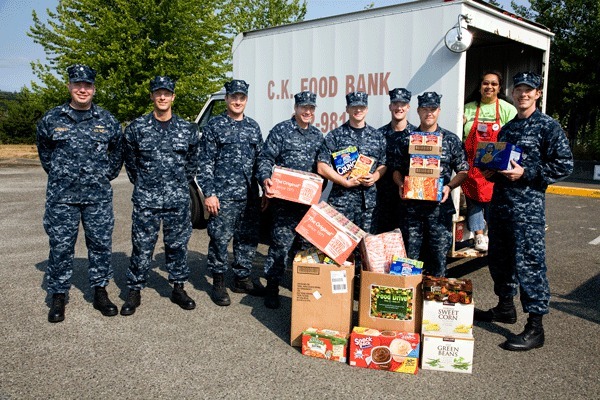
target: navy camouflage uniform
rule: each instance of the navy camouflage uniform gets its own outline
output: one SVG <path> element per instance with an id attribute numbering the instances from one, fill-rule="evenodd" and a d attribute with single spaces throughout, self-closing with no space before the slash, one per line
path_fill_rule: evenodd
<path id="1" fill-rule="evenodd" d="M 452 244 L 452 216 L 456 212 L 452 197 L 450 195 L 444 203 L 421 200 L 402 200 L 406 211 L 400 226 L 405 242 L 408 258 L 419 259 L 424 262 L 424 273 L 435 276 L 444 276 L 446 272 L 446 258 Z M 463 143 L 457 135 L 439 126 L 437 130 L 442 136 L 441 175 L 444 185 L 449 184 L 453 172 L 468 171 L 469 167 Z M 408 175 L 410 158 L 408 151 L 409 145 L 409 138 L 405 136 L 395 148 L 393 166 L 404 177 Z M 418 97 L 421 103 L 421 96 Z M 439 107 L 439 97 L 437 101 Z"/>
<path id="2" fill-rule="evenodd" d="M 536 109 L 531 116 L 525 119 L 514 119 L 501 128 L 498 140 L 514 144 L 522 149 L 523 155 L 521 165 L 524 169 L 523 177 L 515 181 L 510 181 L 498 173 L 489 178 L 495 182 L 490 208 L 489 236 L 490 240 L 488 257 L 490 272 L 494 282 L 494 292 L 501 298 L 514 297 L 520 288 L 520 298 L 524 312 L 543 315 L 548 313 L 550 293 L 546 272 L 545 249 L 545 192 L 549 184 L 555 183 L 571 174 L 573 169 L 573 157 L 568 141 L 558 122 Z"/>
<path id="3" fill-rule="evenodd" d="M 264 143 L 261 154 L 258 158 L 258 179 L 260 183 L 271 176 L 272 169 L 275 165 L 313 173 L 317 173 L 317 153 L 323 142 L 323 134 L 315 127 L 310 124 L 306 130 L 299 127 L 294 117 L 282 122 L 273 127 Z M 264 269 L 266 278 L 281 278 L 288 263 L 288 256 L 296 238 L 298 237 L 295 228 L 311 206 L 279 199 L 273 198 L 269 200 L 269 205 L 272 209 L 273 218 L 271 230 L 271 241 Z M 296 95 L 296 102 L 303 101 L 297 97 L 307 92 L 303 92 Z"/>
<path id="4" fill-rule="evenodd" d="M 37 124 L 36 142 L 41 163 L 48 176 L 45 213 L 43 221 L 45 230 L 49 237 L 50 251 L 45 277 L 49 294 L 66 293 L 70 290 L 75 246 L 80 220 L 84 229 L 89 261 L 89 282 L 92 287 L 106 287 L 113 276 L 111 261 L 114 220 L 111 181 L 117 177 L 123 164 L 122 133 L 118 120 L 107 111 L 94 104 L 87 111 L 77 111 L 66 103 L 48 111 Z"/>
<path id="5" fill-rule="evenodd" d="M 220 204 L 218 216 L 210 215 L 206 231 L 210 238 L 207 264 L 212 273 L 224 273 L 228 268 L 228 258 L 227 247 L 232 238 L 234 261 L 232 268 L 237 278 L 245 278 L 251 276 L 252 264 L 258 243 L 260 204 L 258 183 L 255 176 L 256 170 L 256 160 L 263 144 L 260 128 L 256 121 L 244 115 L 242 121 L 235 121 L 224 112 L 212 118 L 204 128 L 200 146 L 200 169 L 198 179 L 199 184 L 206 197 L 217 196 Z"/>
<path id="6" fill-rule="evenodd" d="M 356 146 L 359 154 L 362 154 L 375 160 L 374 166 L 370 169 L 372 174 L 379 166 L 386 165 L 386 142 L 383 133 L 366 124 L 360 133 L 353 129 L 347 121 L 341 126 L 331 131 L 327 134 L 318 154 L 318 162 L 323 162 L 335 169 L 333 162 L 332 153 L 342 150 L 350 146 Z M 374 234 L 376 230 L 374 214 L 377 198 L 377 185 L 367 187 L 362 185 L 351 188 L 345 188 L 334 183 L 328 198 L 329 204 L 366 232 Z"/>
<path id="7" fill-rule="evenodd" d="M 197 126 L 173 114 L 170 122 L 166 128 L 154 116 L 153 112 L 135 119 L 125 130 L 125 167 L 130 180 L 134 185 L 132 197 L 133 206 L 132 219 L 132 253 L 130 266 L 127 272 L 127 284 L 130 289 L 140 290 L 145 287 L 151 266 L 153 254 L 162 222 L 165 251 L 165 267 L 169 274 L 167 279 L 172 283 L 183 283 L 188 280 L 190 271 L 187 261 L 187 246 L 192 233 L 189 186 L 195 177 L 198 165 L 199 136 Z"/>

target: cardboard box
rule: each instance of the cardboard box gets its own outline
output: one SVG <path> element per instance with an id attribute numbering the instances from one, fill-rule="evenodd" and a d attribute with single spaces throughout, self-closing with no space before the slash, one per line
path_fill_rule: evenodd
<path id="1" fill-rule="evenodd" d="M 381 331 L 375 329 L 362 327 L 355 327 L 351 333 L 350 344 L 349 365 L 364 368 L 384 370 L 394 372 L 412 374 L 416 374 L 418 370 L 418 360 L 420 348 L 419 334 L 394 331 L 389 330 Z"/>
<path id="2" fill-rule="evenodd" d="M 347 356 L 348 334 L 337 331 L 325 329 L 308 328 L 308 329 L 302 332 L 302 354 L 313 357 L 342 362 L 346 362 Z"/>
<path id="3" fill-rule="evenodd" d="M 443 194 L 443 178 L 439 178 L 416 176 L 409 176 L 404 177 L 403 196 L 404 199 L 425 200 L 434 201 L 441 201 Z"/>
<path id="4" fill-rule="evenodd" d="M 426 276 L 423 279 L 423 299 L 428 300 L 446 301 L 454 303 L 472 304 L 472 290 L 473 292 L 472 281 L 469 279 Z"/>
<path id="5" fill-rule="evenodd" d="M 498 170 L 508 170 L 512 169 L 511 160 L 520 163 L 522 155 L 522 151 L 518 146 L 505 142 L 479 142 L 477 148 L 475 157 L 474 166 L 480 168 Z"/>
<path id="6" fill-rule="evenodd" d="M 352 327 L 354 267 L 353 262 L 340 266 L 332 264 L 309 264 L 293 262 L 293 271 L 292 299 L 291 316 L 290 341 L 292 346 L 302 346 L 302 332 L 309 327 L 318 327 L 343 332 L 350 332 Z"/>
<path id="7" fill-rule="evenodd" d="M 309 205 L 318 203 L 320 199 L 322 191 L 323 178 L 317 174 L 276 166 L 273 169 L 271 177 L 273 184 L 271 188 L 275 193 L 269 197 L 274 197 L 290 201 Z"/>
<path id="8" fill-rule="evenodd" d="M 473 303 L 467 304 L 444 302 L 425 300 L 423 304 L 422 326 L 421 331 L 423 335 L 428 334 L 432 335 L 458 337 L 463 338 L 472 338 L 473 334 L 472 330 L 473 326 L 474 308 Z"/>
<path id="9" fill-rule="evenodd" d="M 470 338 L 455 338 L 438 336 L 422 335 L 422 345 L 421 368 L 425 370 L 432 370 L 463 373 L 472 373 L 474 343 L 474 339 Z"/>
<path id="10" fill-rule="evenodd" d="M 421 285 L 422 279 L 421 275 L 402 276 L 377 273 L 363 270 L 361 274 L 361 279 L 358 324 L 363 327 L 372 328 L 380 330 L 392 330 L 406 332 L 419 332 L 421 328 L 422 306 L 422 290 Z"/>
<path id="11" fill-rule="evenodd" d="M 346 148 L 336 152 L 332 153 L 333 165 L 338 174 L 342 175 L 347 177 L 350 173 L 354 166 L 358 158 L 358 150 L 356 146 L 350 146 Z"/>
<path id="12" fill-rule="evenodd" d="M 371 170 L 375 163 L 375 159 L 361 154 L 359 154 L 358 158 L 355 163 L 353 168 L 348 176 L 348 180 L 355 177 L 361 177 L 370 173 L 371 173 Z"/>
<path id="13" fill-rule="evenodd" d="M 442 155 L 442 141 L 443 135 L 439 132 L 411 132 L 409 140 L 409 154 L 431 154 Z"/>
<path id="14" fill-rule="evenodd" d="M 325 253 L 338 264 L 343 264 L 361 240 L 367 234 L 357 226 L 328 204 L 323 202 L 312 206 L 295 229 L 298 233 L 316 247 Z"/>
<path id="15" fill-rule="evenodd" d="M 410 157 L 409 172 L 409 176 L 418 176 L 439 178 L 441 173 L 441 156 L 437 155 L 417 154 L 411 154 Z"/>

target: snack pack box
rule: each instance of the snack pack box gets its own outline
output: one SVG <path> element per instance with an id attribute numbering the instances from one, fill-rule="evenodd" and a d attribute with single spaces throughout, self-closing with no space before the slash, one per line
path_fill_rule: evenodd
<path id="1" fill-rule="evenodd" d="M 381 331 L 376 329 L 361 327 L 354 327 L 350 337 L 349 364 L 357 367 L 382 370 L 401 373 L 414 374 L 418 373 L 418 362 L 420 347 L 420 341 L 419 334 L 388 330 Z"/>
<path id="2" fill-rule="evenodd" d="M 522 151 L 518 146 L 505 142 L 478 142 L 475 158 L 474 166 L 480 168 L 498 170 L 508 170 L 512 169 L 511 160 L 520 163 L 522 156 Z"/>
<path id="3" fill-rule="evenodd" d="M 421 154 L 411 154 L 410 157 L 409 176 L 418 176 L 439 178 L 441 173 L 441 155 Z"/>
<path id="4" fill-rule="evenodd" d="M 342 362 L 346 362 L 347 354 L 348 335 L 349 334 L 333 330 L 325 329 L 309 328 L 302 332 L 302 354 L 313 357 Z"/>
<path id="5" fill-rule="evenodd" d="M 343 264 L 361 240 L 367 234 L 327 203 L 322 202 L 316 205 L 311 205 L 311 207 L 295 229 L 299 234 L 323 252 L 338 264 Z"/>
<path id="6" fill-rule="evenodd" d="M 422 274 L 423 270 L 423 262 L 421 261 L 397 256 L 393 256 L 392 261 L 389 272 L 392 275 L 401 275 L 405 276 L 414 275 L 418 275 Z"/>
<path id="7" fill-rule="evenodd" d="M 422 346 L 423 348 L 421 360 L 421 368 L 425 370 L 432 370 L 462 373 L 472 373 L 474 344 L 474 338 L 458 338 L 427 335 L 423 335 L 422 340 Z"/>
<path id="8" fill-rule="evenodd" d="M 467 304 L 453 303 L 447 301 L 443 302 L 432 300 L 425 300 L 423 303 L 423 312 L 421 333 L 442 336 L 469 338 L 473 338 L 473 331 L 474 303 Z"/>
<path id="9" fill-rule="evenodd" d="M 318 203 L 322 190 L 323 178 L 317 174 L 292 169 L 278 166 L 275 166 L 272 172 L 271 179 L 273 183 L 272 189 L 275 193 L 269 197 L 274 197 L 290 201 L 309 205 Z"/>
<path id="10" fill-rule="evenodd" d="M 340 175 L 344 176 L 348 176 L 350 172 L 354 167 L 359 155 L 358 151 L 356 146 L 350 146 L 346 148 L 332 153 L 333 163 L 334 168 Z"/>
<path id="11" fill-rule="evenodd" d="M 443 135 L 439 132 L 411 132 L 409 139 L 409 154 L 432 154 L 441 155 L 442 151 L 442 137 Z"/>
<path id="12" fill-rule="evenodd" d="M 375 163 L 375 159 L 366 156 L 359 153 L 358 159 L 357 159 L 353 168 L 347 178 L 350 179 L 356 177 L 360 177 L 369 174 L 371 170 Z"/>
<path id="13" fill-rule="evenodd" d="M 435 201 L 441 201 L 443 194 L 443 178 L 439 178 L 416 176 L 411 176 L 409 175 L 404 177 L 403 196 L 404 199 L 424 200 Z"/>

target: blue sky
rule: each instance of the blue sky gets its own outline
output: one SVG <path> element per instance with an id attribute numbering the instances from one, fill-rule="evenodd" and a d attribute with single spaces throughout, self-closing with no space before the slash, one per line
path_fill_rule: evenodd
<path id="1" fill-rule="evenodd" d="M 37 12 L 38 17 L 45 19 L 47 15 L 46 9 L 55 10 L 59 0 L 0 0 L 0 25 L 2 29 L 2 35 L 0 35 L 0 90 L 11 91 L 18 91 L 24 86 L 30 87 L 30 82 L 35 79 L 30 66 L 30 61 L 45 60 L 45 54 L 41 46 L 37 44 L 26 34 L 32 24 L 32 9 Z M 379 7 L 406 2 L 403 0 L 308 0 L 306 19 L 314 19 L 349 12 L 362 10 L 369 4 L 374 3 L 375 7 Z M 506 10 L 510 10 L 510 0 L 500 1 Z"/>

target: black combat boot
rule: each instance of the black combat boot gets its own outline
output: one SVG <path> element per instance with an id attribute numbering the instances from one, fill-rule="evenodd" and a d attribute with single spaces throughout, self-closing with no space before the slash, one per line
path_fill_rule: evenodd
<path id="1" fill-rule="evenodd" d="M 545 338 L 542 320 L 542 315 L 530 313 L 526 324 L 524 330 L 521 334 L 515 336 L 508 340 L 504 344 L 504 349 L 512 351 L 527 351 L 533 349 L 543 347 Z"/>
<path id="2" fill-rule="evenodd" d="M 220 306 L 230 306 L 231 302 L 229 295 L 225 286 L 224 279 L 224 273 L 213 273 L 213 284 L 211 294 L 211 298 L 214 303 Z"/>
<path id="3" fill-rule="evenodd" d="M 266 295 L 265 293 L 264 304 L 268 309 L 277 309 L 280 307 L 279 288 L 279 279 L 274 277 L 268 277 L 267 280 Z"/>
<path id="4" fill-rule="evenodd" d="M 249 276 L 242 278 L 235 276 L 233 286 L 231 290 L 236 293 L 245 293 L 254 296 L 262 297 L 265 296 L 265 288 L 262 284 L 258 279 L 252 280 Z"/>
<path id="5" fill-rule="evenodd" d="M 184 289 L 184 283 L 175 283 L 174 288 L 171 295 L 171 301 L 176 304 L 180 306 L 183 310 L 193 310 L 196 306 L 195 301 L 189 297 Z"/>
<path id="6" fill-rule="evenodd" d="M 118 310 L 117 307 L 109 298 L 105 287 L 95 287 L 93 306 L 96 310 L 98 310 L 105 316 L 114 316 L 118 314 Z"/>
<path id="7" fill-rule="evenodd" d="M 65 317 L 65 311 L 66 297 L 65 293 L 55 293 L 52 297 L 50 309 L 48 315 L 48 321 L 52 323 L 57 323 L 63 321 Z"/>
<path id="8" fill-rule="evenodd" d="M 512 324 L 516 323 L 517 319 L 516 309 L 512 297 L 505 298 L 500 298 L 497 306 L 486 311 L 476 309 L 474 314 L 474 318 L 476 321 L 489 322 L 499 322 L 503 323 Z"/>
<path id="9" fill-rule="evenodd" d="M 136 310 L 136 308 L 140 306 L 141 302 L 141 294 L 139 289 L 129 289 L 129 291 L 126 300 L 121 309 L 120 314 L 124 316 L 128 316 L 134 314 Z"/>

